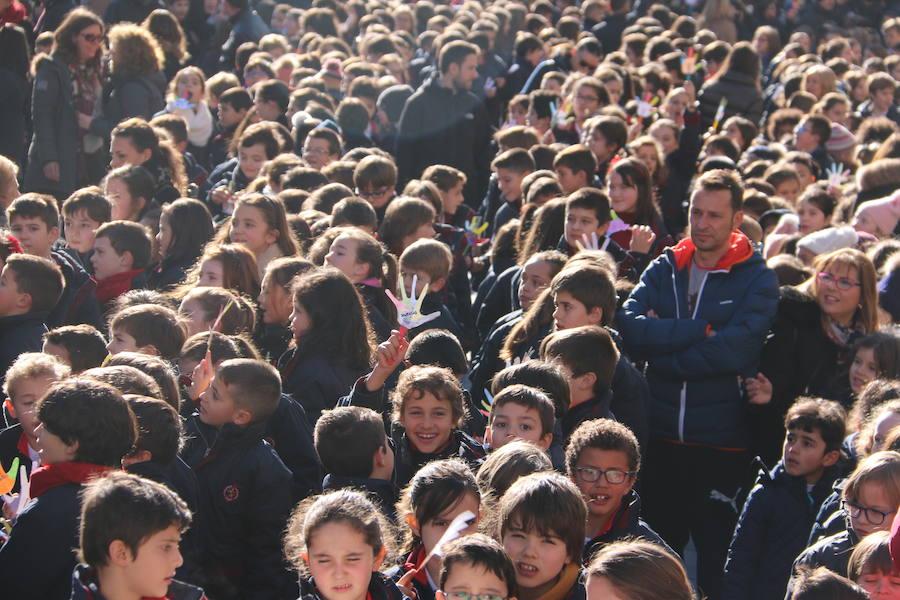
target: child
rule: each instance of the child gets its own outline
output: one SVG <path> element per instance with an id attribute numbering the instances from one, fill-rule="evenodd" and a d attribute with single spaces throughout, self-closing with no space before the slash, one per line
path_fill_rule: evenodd
<path id="1" fill-rule="evenodd" d="M 480 534 L 474 534 L 455 539 L 445 546 L 439 581 L 440 588 L 436 593 L 437 600 L 458 600 L 462 597 L 470 598 L 474 596 L 503 598 L 514 600 L 518 596 L 517 571 L 511 559 L 497 541 Z"/>
<path id="2" fill-rule="evenodd" d="M 775 190 L 775 195 L 787 201 L 790 206 L 794 206 L 800 196 L 802 191 L 800 178 L 793 165 L 775 165 L 766 170 L 765 175 L 765 181 L 771 185 Z"/>
<path id="3" fill-rule="evenodd" d="M 602 600 L 612 598 L 627 598 L 631 600 L 694 600 L 695 596 L 683 565 L 673 552 L 649 541 L 637 540 L 613 543 L 600 550 L 588 566 L 586 587 L 588 600 Z"/>
<path id="4" fill-rule="evenodd" d="M 894 379 L 900 376 L 900 337 L 890 332 L 875 332 L 858 339 L 853 345 L 851 351 L 852 358 L 849 371 L 850 385 L 854 397 L 858 397 L 868 383 L 877 378 Z"/>
<path id="5" fill-rule="evenodd" d="M 358 198 L 351 197 L 342 199 L 333 206 L 331 213 L 331 227 L 338 227 L 342 226 L 357 228 L 369 234 L 374 234 L 378 227 L 378 220 L 376 212 L 368 202 Z"/>
<path id="6" fill-rule="evenodd" d="M 503 494 L 498 506 L 499 538 L 515 566 L 516 581 L 523 598 L 541 599 L 572 598 L 583 597 L 584 591 L 579 579 L 584 541 L 584 531 L 581 525 L 587 518 L 586 506 L 577 487 L 568 479 L 558 473 L 537 473 L 520 478 Z"/>
<path id="7" fill-rule="evenodd" d="M 308 133 L 303 143 L 301 156 L 309 166 L 320 171 L 326 166 L 340 158 L 343 144 L 341 136 L 327 126 L 320 125 Z"/>
<path id="8" fill-rule="evenodd" d="M 314 425 L 322 410 L 334 407 L 338 399 L 350 389 L 354 381 L 368 370 L 374 347 L 373 334 L 360 297 L 350 281 L 338 270 L 329 268 L 303 274 L 293 286 L 293 310 L 290 324 L 296 346 L 280 358 L 278 364 L 286 389 L 304 408 L 310 423 Z"/>
<path id="9" fill-rule="evenodd" d="M 458 456 L 472 465 L 478 465 L 485 453 L 483 447 L 460 429 L 465 415 L 464 401 L 460 384 L 448 369 L 428 366 L 413 366 L 403 372 L 392 395 L 394 427 L 392 433 L 396 454 L 395 467 L 398 485 L 405 485 L 422 466 L 431 461 Z"/>
<path id="10" fill-rule="evenodd" d="M 285 115 L 290 99 L 290 91 L 285 83 L 277 80 L 270 79 L 255 87 L 254 105 L 261 120 L 274 122 L 289 128 L 290 124 Z"/>
<path id="11" fill-rule="evenodd" d="M 42 352 L 56 357 L 62 363 L 69 366 L 74 375 L 90 368 L 99 367 L 107 356 L 106 341 L 97 329 L 89 325 L 74 325 L 55 328 L 44 334 Z"/>
<path id="12" fill-rule="evenodd" d="M 418 334 L 429 329 L 446 329 L 460 338 L 461 329 L 442 300 L 452 264 L 452 254 L 445 244 L 436 240 L 420 239 L 407 247 L 400 256 L 400 275 L 407 294 L 419 298 L 427 285 L 428 289 L 420 308 L 420 312 L 425 315 L 438 311 L 440 316 L 409 331 L 409 338 L 413 339 Z M 416 286 L 413 290 L 413 277 L 416 277 Z"/>
<path id="13" fill-rule="evenodd" d="M 299 254 L 299 247 L 287 222 L 285 209 L 282 201 L 262 194 L 253 193 L 241 197 L 237 202 L 227 230 L 229 242 L 244 245 L 255 255 L 260 280 L 265 272 L 266 265 L 273 259 L 283 256 L 293 256 Z"/>
<path id="14" fill-rule="evenodd" d="M 156 236 L 160 260 L 149 272 L 149 284 L 151 289 L 166 291 L 183 282 L 189 269 L 198 261 L 206 244 L 212 239 L 214 231 L 212 217 L 204 204 L 194 199 L 182 198 L 165 206 L 160 214 L 159 221 L 159 230 Z"/>
<path id="15" fill-rule="evenodd" d="M 547 395 L 537 389 L 517 384 L 505 388 L 495 396 L 491 404 L 485 436 L 486 447 L 496 450 L 510 442 L 519 439 L 531 442 L 546 451 L 552 442 L 555 420 L 553 403 Z"/>
<path id="16" fill-rule="evenodd" d="M 595 236 L 597 239 L 598 249 L 609 253 L 618 265 L 618 275 L 636 282 L 639 274 L 633 269 L 633 257 L 607 235 L 611 218 L 609 199 L 605 192 L 595 188 L 584 188 L 569 195 L 566 200 L 564 234 L 556 249 L 572 257 L 580 248 L 591 245 Z"/>
<path id="17" fill-rule="evenodd" d="M 248 91 L 240 87 L 233 87 L 223 92 L 218 99 L 218 122 L 213 136 L 208 145 L 210 165 L 218 165 L 228 160 L 228 153 L 232 143 L 232 138 L 240 124 L 245 118 L 247 113 L 253 105 L 253 101 Z"/>
<path id="18" fill-rule="evenodd" d="M 897 600 L 900 596 L 900 576 L 892 561 L 890 550 L 890 531 L 878 531 L 861 540 L 851 555 L 848 567 L 848 577 L 869 593 L 870 598 L 888 600 Z"/>
<path id="19" fill-rule="evenodd" d="M 626 145 L 628 136 L 627 125 L 621 118 L 614 116 L 604 116 L 590 119 L 586 122 L 587 130 L 587 139 L 586 144 L 593 154 L 598 166 L 596 173 L 597 181 L 601 184 L 605 183 L 606 174 L 613 158 L 617 156 Z"/>
<path id="20" fill-rule="evenodd" d="M 160 393 L 150 397 L 159 399 L 178 411 L 180 407 L 181 400 L 178 380 L 173 365 L 161 357 L 142 353 L 127 351 L 109 357 L 106 366 L 110 367 L 117 366 L 125 366 L 132 367 L 151 377 L 160 389 Z"/>
<path id="21" fill-rule="evenodd" d="M 269 365 L 258 360 L 234 359 L 222 362 L 213 375 L 210 363 L 204 360 L 194 371 L 194 389 L 201 390 L 199 411 L 188 422 L 188 428 L 193 437 L 183 451 L 183 457 L 196 473 L 200 490 L 199 515 L 204 553 L 202 560 L 211 596 L 217 598 L 232 598 L 252 596 L 280 597 L 287 588 L 287 579 L 277 545 L 291 509 L 291 473 L 264 439 L 266 421 L 278 407 L 281 389 L 278 373 Z"/>
<path id="22" fill-rule="evenodd" d="M 183 298 L 178 310 L 178 314 L 185 329 L 187 338 L 203 331 L 208 331 L 217 323 L 217 331 L 229 335 L 237 335 L 243 333 L 252 333 L 256 319 L 256 314 L 249 302 L 222 288 L 199 287 L 192 290 Z"/>
<path id="23" fill-rule="evenodd" d="M 390 526 L 375 506 L 360 493 L 348 490 L 340 490 L 309 499 L 299 506 L 291 517 L 285 537 L 285 553 L 292 565 L 301 572 L 301 598 L 309 600 L 365 600 L 369 598 L 384 600 L 400 600 L 404 597 L 396 585 L 378 571 L 393 547 Z"/>
<path id="24" fill-rule="evenodd" d="M 66 246 L 69 255 L 76 259 L 82 267 L 91 268 L 89 258 L 93 248 L 95 232 L 101 225 L 111 220 L 112 204 L 99 187 L 88 187 L 76 191 L 62 204 L 62 209 Z"/>
<path id="25" fill-rule="evenodd" d="M 665 543 L 640 517 L 640 499 L 633 489 L 640 468 L 641 456 L 637 439 L 628 427 L 609 419 L 596 419 L 582 423 L 572 436 L 566 449 L 566 467 L 568 475 L 578 487 L 587 505 L 586 542 L 584 554 L 586 564 L 597 550 L 613 542 L 634 537 L 643 537 L 668 549 Z"/>
<path id="26" fill-rule="evenodd" d="M 222 164 L 210 175 L 209 182 L 211 190 L 207 198 L 207 205 L 214 216 L 233 214 L 236 198 L 235 194 L 245 189 L 260 173 L 265 162 L 276 157 L 281 149 L 282 143 L 280 136 L 276 134 L 274 123 L 261 122 L 250 125 L 243 131 L 237 144 L 237 159 Z"/>
<path id="27" fill-rule="evenodd" d="M 20 355 L 8 370 L 3 385 L 3 392 L 7 398 L 4 405 L 11 418 L 17 419 L 18 423 L 7 428 L 0 432 L 0 462 L 5 470 L 10 470 L 14 459 L 18 458 L 29 474 L 39 466 L 40 460 L 35 432 L 38 422 L 36 416 L 36 406 L 38 401 L 52 384 L 63 379 L 69 375 L 69 368 L 54 357 L 41 353 L 24 352 Z M 21 482 L 20 478 L 16 478 L 12 492 L 18 492 Z"/>
<path id="28" fill-rule="evenodd" d="M 491 168 L 496 173 L 499 190 L 504 203 L 495 214 L 494 221 L 491 225 L 491 232 L 497 232 L 506 222 L 518 217 L 522 203 L 522 181 L 526 176 L 535 171 L 535 163 L 528 151 L 521 148 L 515 148 L 502 153 L 492 161 Z"/>
<path id="29" fill-rule="evenodd" d="M 830 493 L 839 471 L 834 466 L 838 461 L 844 433 L 845 412 L 836 402 L 817 399 L 799 399 L 788 411 L 785 418 L 786 435 L 782 460 L 771 472 L 761 471 L 756 485 L 745 502 L 730 546 L 723 579 L 722 597 L 739 598 L 783 597 L 793 559 L 801 552 L 820 506 Z"/>
<path id="30" fill-rule="evenodd" d="M 464 462 L 454 459 L 431 462 L 417 472 L 403 492 L 397 507 L 398 521 L 405 526 L 403 549 L 406 559 L 392 575 L 397 579 L 412 569 L 421 568 L 411 582 L 417 600 L 435 600 L 435 591 L 439 587 L 441 568 L 441 559 L 435 556 L 425 565 L 420 564 L 433 549 L 454 518 L 466 511 L 474 513 L 477 517 L 459 534 L 464 536 L 475 532 L 481 515 L 480 506 L 481 498 L 479 489 L 471 472 Z"/>
<path id="31" fill-rule="evenodd" d="M 154 184 L 153 194 L 147 197 L 147 203 L 155 202 L 158 207 L 173 201 L 183 194 L 187 183 L 183 165 L 177 152 L 167 141 L 162 140 L 152 127 L 142 118 L 130 118 L 121 122 L 112 130 L 110 146 L 110 166 L 114 169 L 127 165 L 142 167 L 148 171 Z"/>
<path id="32" fill-rule="evenodd" d="M 386 517 L 393 518 L 398 492 L 393 484 L 394 454 L 385 431 L 382 416 L 371 409 L 355 406 L 337 408 L 323 412 L 316 425 L 314 438 L 316 450 L 327 474 L 322 484 L 324 491 L 351 488 L 365 491 Z"/>
<path id="33" fill-rule="evenodd" d="M 893 451 L 881 451 L 873 454 L 861 461 L 843 486 L 842 505 L 849 516 L 847 529 L 817 542 L 802 552 L 793 563 L 793 572 L 795 577 L 799 568 L 805 566 L 811 568 L 824 566 L 840 575 L 846 575 L 850 555 L 859 540 L 873 532 L 889 530 L 900 502 L 900 454 Z M 788 586 L 789 592 L 793 587 L 793 579 Z"/>
<path id="34" fill-rule="evenodd" d="M 793 148 L 810 154 L 819 167 L 820 178 L 824 178 L 834 163 L 827 151 L 825 145 L 831 135 L 831 124 L 827 117 L 819 115 L 807 115 L 798 125 L 794 131 Z"/>
<path id="35" fill-rule="evenodd" d="M 206 155 L 205 149 L 213 135 L 214 125 L 212 114 L 205 98 L 206 93 L 204 73 L 197 67 L 189 66 L 179 70 L 172 79 L 169 85 L 167 102 L 165 112 L 182 117 L 186 121 L 189 147 L 193 156 L 202 157 Z"/>
<path id="36" fill-rule="evenodd" d="M 553 470 L 553 466 L 547 453 L 532 443 L 521 440 L 515 440 L 506 444 L 501 448 L 490 453 L 479 468 L 476 478 L 479 488 L 486 504 L 494 506 L 514 482 L 523 477 L 530 474 Z"/>
<path id="37" fill-rule="evenodd" d="M 294 279 L 314 268 L 312 263 L 303 258 L 290 257 L 276 259 L 268 264 L 262 282 L 258 300 L 262 323 L 254 337 L 254 343 L 268 362 L 275 364 L 288 348 L 293 335 L 288 326 L 293 308 L 291 288 Z"/>
<path id="38" fill-rule="evenodd" d="M 40 352 L 43 334 L 47 332 L 46 321 L 49 310 L 55 306 L 62 294 L 64 283 L 63 276 L 56 264 L 45 258 L 23 254 L 13 254 L 8 257 L 0 274 L 0 377 L 4 377 L 7 370 L 21 352 Z"/>
<path id="39" fill-rule="evenodd" d="M 155 182 L 151 173 L 146 169 L 140 166 L 126 164 L 110 171 L 104 179 L 102 184 L 104 191 L 111 203 L 111 220 L 120 220 L 138 222 L 152 230 L 158 226 L 158 217 L 161 206 L 153 200 Z"/>
<path id="40" fill-rule="evenodd" d="M 611 385 L 620 354 L 609 333 L 604 329 L 595 325 L 586 325 L 552 333 L 544 339 L 541 345 L 541 360 L 556 362 L 567 376 L 570 393 L 570 400 L 567 412 L 561 423 L 563 439 L 567 440 L 582 422 L 598 418 L 614 418 L 611 410 L 612 396 Z"/>
<path id="41" fill-rule="evenodd" d="M 33 472 L 30 481 L 31 504 L 18 517 L 6 542 L 0 549 L 0 572 L 5 582 L 4 595 L 17 598 L 64 598 L 70 595 L 72 572 L 76 564 L 71 548 L 77 547 L 78 523 L 82 485 L 93 477 L 119 467 L 122 459 L 130 450 L 137 436 L 134 416 L 120 393 L 111 386 L 86 378 L 70 378 L 53 385 L 38 403 L 37 418 L 40 423 L 35 430 L 36 442 L 43 466 Z"/>
<path id="42" fill-rule="evenodd" d="M 391 158 L 372 154 L 365 157 L 355 166 L 353 173 L 353 180 L 356 195 L 367 201 L 375 211 L 376 216 L 379 223 L 383 220 L 387 207 L 396 195 L 397 173 L 397 166 Z"/>
<path id="43" fill-rule="evenodd" d="M 325 262 L 343 272 L 356 287 L 364 301 L 369 320 L 374 330 L 378 342 L 385 341 L 396 324 L 396 309 L 387 296 L 384 290 L 389 290 L 396 294 L 395 284 L 397 280 L 398 267 L 396 258 L 372 236 L 358 229 L 352 228 L 343 228 L 338 236 L 332 241 L 329 252 L 325 257 Z"/>
<path id="44" fill-rule="evenodd" d="M 187 275 L 186 282 L 172 293 L 177 297 L 182 296 L 194 287 L 220 287 L 253 298 L 260 294 L 260 279 L 255 256 L 245 246 L 237 244 L 218 244 L 210 241 L 206 246 L 200 259 Z"/>
<path id="45" fill-rule="evenodd" d="M 873 73 L 868 80 L 868 92 L 869 98 L 859 108 L 860 117 L 887 117 L 896 123 L 900 122 L 900 112 L 894 99 L 897 82 L 889 73 Z"/>
<path id="46" fill-rule="evenodd" d="M 149 231 L 140 224 L 127 221 L 113 221 L 103 225 L 97 230 L 91 260 L 97 282 L 96 297 L 101 306 L 108 308 L 117 297 L 130 290 L 145 288 L 147 280 L 145 271 L 150 259 L 152 242 Z"/>
<path id="47" fill-rule="evenodd" d="M 824 567 L 819 567 L 815 569 L 804 569 L 799 572 L 796 578 L 797 581 L 793 593 L 785 597 L 791 600 L 818 600 L 826 597 L 841 600 L 869 600 L 871 595 L 848 579 L 837 574 Z"/>
<path id="48" fill-rule="evenodd" d="M 431 204 L 424 200 L 408 197 L 401 197 L 391 202 L 386 211 L 381 223 L 378 234 L 379 240 L 386 245 L 391 252 L 398 256 L 411 244 L 420 239 L 432 239 L 436 236 L 434 227 L 436 212 Z"/>
<path id="49" fill-rule="evenodd" d="M 156 305 L 145 304 L 128 307 L 115 314 L 110 321 L 110 340 L 106 347 L 111 355 L 123 352 L 136 352 L 158 356 L 169 361 L 177 360 L 186 335 L 178 320 L 177 314 L 169 308 Z"/>
<path id="50" fill-rule="evenodd" d="M 799 231 L 802 236 L 830 227 L 837 203 L 837 198 L 828 192 L 822 184 L 814 184 L 806 188 L 798 200 L 797 211 L 799 219 Z"/>
<path id="51" fill-rule="evenodd" d="M 597 169 L 597 162 L 589 148 L 583 145 L 571 145 L 556 155 L 553 162 L 553 167 L 564 193 L 569 195 L 593 184 L 594 174 Z"/>
<path id="52" fill-rule="evenodd" d="M 444 165 L 432 165 L 425 169 L 422 175 L 422 179 L 434 183 L 438 188 L 442 202 L 442 213 L 440 222 L 463 228 L 475 215 L 474 211 L 464 203 L 463 189 L 467 181 L 466 175 L 458 169 Z"/>

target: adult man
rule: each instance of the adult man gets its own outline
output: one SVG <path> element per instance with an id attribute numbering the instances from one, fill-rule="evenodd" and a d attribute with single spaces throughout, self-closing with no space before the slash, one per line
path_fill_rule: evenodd
<path id="1" fill-rule="evenodd" d="M 235 71 L 235 54 L 240 45 L 246 42 L 258 42 L 263 35 L 269 33 L 269 29 L 255 10 L 250 7 L 249 0 L 221 0 L 220 13 L 230 21 L 232 28 L 228 38 L 222 48 L 220 59 L 220 67 L 226 71 Z"/>
<path id="2" fill-rule="evenodd" d="M 738 514 L 738 504 L 748 465 L 749 434 L 740 376 L 753 376 L 766 335 L 776 311 L 778 295 L 777 279 L 745 236 L 735 229 L 742 223 L 742 184 L 732 171 L 712 170 L 699 177 L 690 203 L 690 235 L 650 264 L 617 317 L 630 357 L 647 362 L 647 378 L 651 393 L 651 436 L 644 479 L 644 515 L 649 524 L 675 549 L 682 552 L 690 535 L 698 551 L 698 580 L 705 596 L 717 599 L 726 552 Z"/>
<path id="3" fill-rule="evenodd" d="M 407 100 L 400 118 L 396 149 L 400 187 L 410 180 L 419 176 L 426 167 L 435 164 L 443 164 L 460 169 L 468 176 L 464 192 L 467 203 L 474 206 L 483 196 L 490 173 L 490 129 L 485 107 L 469 89 L 477 77 L 478 48 L 472 44 L 458 40 L 445 45 L 440 50 L 438 62 L 439 73 L 427 81 Z"/>

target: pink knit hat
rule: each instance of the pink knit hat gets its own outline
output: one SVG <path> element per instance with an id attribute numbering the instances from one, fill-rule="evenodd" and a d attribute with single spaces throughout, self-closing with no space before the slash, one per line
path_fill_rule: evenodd
<path id="1" fill-rule="evenodd" d="M 883 198 L 864 202 L 857 208 L 853 226 L 856 230 L 870 232 L 880 238 L 890 236 L 900 220 L 900 190 L 896 190 L 891 196 Z"/>
<path id="2" fill-rule="evenodd" d="M 825 145 L 828 153 L 837 153 L 849 150 L 856 144 L 856 140 L 853 134 L 845 127 L 838 123 L 831 123 L 831 134 Z"/>

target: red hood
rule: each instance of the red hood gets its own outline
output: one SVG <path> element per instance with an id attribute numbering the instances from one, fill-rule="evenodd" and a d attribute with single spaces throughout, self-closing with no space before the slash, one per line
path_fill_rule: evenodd
<path id="1" fill-rule="evenodd" d="M 0 25 L 7 23 L 17 24 L 25 18 L 26 14 L 25 6 L 16 0 L 13 0 L 10 6 L 2 13 L 0 13 Z"/>
<path id="2" fill-rule="evenodd" d="M 754 249 L 748 238 L 742 233 L 736 230 L 732 232 L 729 249 L 720 259 L 713 270 L 729 270 L 735 265 L 745 261 L 753 255 Z M 694 244 L 690 237 L 686 237 L 672 248 L 678 270 L 685 268 L 690 264 L 696 249 Z"/>

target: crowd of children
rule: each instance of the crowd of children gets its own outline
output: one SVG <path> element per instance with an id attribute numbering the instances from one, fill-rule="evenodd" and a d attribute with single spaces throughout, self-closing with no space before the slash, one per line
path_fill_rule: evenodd
<path id="1" fill-rule="evenodd" d="M 288 0 L 0 0 L 0 373 L 4 419 L 0 433 L 0 595 L 16 599 L 593 600 L 900 598 L 900 304 L 900 4 L 886 0 L 580 0 Z"/>

